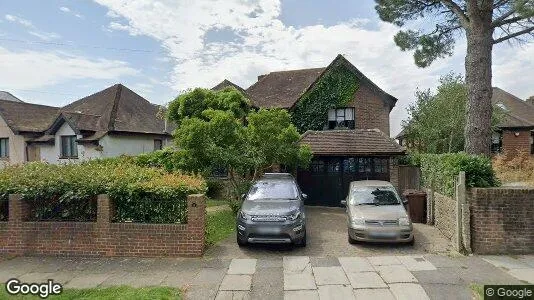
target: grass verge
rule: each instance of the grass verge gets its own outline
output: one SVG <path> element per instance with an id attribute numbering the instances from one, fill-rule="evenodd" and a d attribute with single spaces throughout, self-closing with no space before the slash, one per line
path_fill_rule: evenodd
<path id="1" fill-rule="evenodd" d="M 206 237 L 206 245 L 210 246 L 226 238 L 234 232 L 235 232 L 236 220 L 235 216 L 231 210 L 222 210 L 214 212 L 207 214 Z"/>
<path id="2" fill-rule="evenodd" d="M 474 299 L 484 299 L 484 286 L 479 284 L 471 284 L 470 287 L 473 293 L 474 297 Z"/>
<path id="3" fill-rule="evenodd" d="M 118 287 L 83 289 L 64 289 L 60 295 L 49 296 L 48 299 L 65 300 L 75 299 L 92 300 L 100 299 L 103 300 L 110 300 L 114 299 L 123 300 L 131 299 L 136 300 L 150 300 L 154 299 L 161 300 L 178 300 L 182 299 L 181 291 L 179 289 L 167 287 L 157 287 L 135 288 L 124 286 L 120 286 Z M 12 296 L 8 294 L 4 285 L 0 286 L 0 299 L 26 299 L 30 300 L 37 299 L 42 299 L 38 296 L 28 295 L 22 295 Z"/>

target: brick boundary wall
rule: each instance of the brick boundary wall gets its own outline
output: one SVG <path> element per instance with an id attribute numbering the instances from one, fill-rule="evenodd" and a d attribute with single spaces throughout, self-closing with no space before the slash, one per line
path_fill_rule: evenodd
<path id="1" fill-rule="evenodd" d="M 534 253 L 534 189 L 510 188 L 472 188 L 468 190 L 467 196 L 470 207 L 471 223 L 471 245 L 474 252 L 478 254 L 530 254 Z"/>
<path id="2" fill-rule="evenodd" d="M 0 253 L 20 255 L 30 254 L 81 256 L 133 256 L 152 257 L 175 256 L 197 257 L 203 255 L 205 238 L 205 195 L 188 195 L 187 200 L 187 224 L 154 224 L 132 223 L 112 223 L 113 206 L 111 201 L 107 195 L 99 195 L 97 202 L 97 222 L 28 222 L 28 206 L 20 195 L 9 195 L 9 218 L 7 222 L 0 222 Z"/>

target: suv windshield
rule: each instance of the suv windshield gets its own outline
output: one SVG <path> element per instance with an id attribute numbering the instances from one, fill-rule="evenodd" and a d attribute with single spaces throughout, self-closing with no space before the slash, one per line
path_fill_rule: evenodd
<path id="1" fill-rule="evenodd" d="M 249 191 L 247 199 L 250 200 L 264 200 L 268 199 L 272 200 L 289 199 L 298 199 L 298 194 L 297 189 L 295 183 L 291 180 L 267 180 L 265 181 L 259 181 L 254 184 Z"/>
<path id="2" fill-rule="evenodd" d="M 395 188 L 385 186 L 383 187 L 356 187 L 351 189 L 349 203 L 351 205 L 396 205 L 400 204 L 399 199 L 394 189 Z"/>

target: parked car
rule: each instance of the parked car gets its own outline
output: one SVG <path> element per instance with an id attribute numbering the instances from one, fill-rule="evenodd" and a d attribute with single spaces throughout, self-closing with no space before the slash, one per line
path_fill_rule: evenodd
<path id="1" fill-rule="evenodd" d="M 394 186 L 390 183 L 385 181 L 367 180 L 351 182 L 348 194 L 347 199 L 341 201 L 342 205 L 346 205 L 348 218 L 348 241 L 352 244 L 359 242 L 397 242 L 413 244 L 414 240 L 413 228 L 412 223 Z"/>
<path id="2" fill-rule="evenodd" d="M 254 183 L 247 194 L 243 196 L 244 200 L 241 208 L 238 213 L 236 225 L 237 229 L 237 242 L 239 246 L 243 246 L 249 243 L 292 243 L 303 248 L 306 244 L 306 217 L 304 207 L 304 200 L 307 196 L 301 192 L 294 178 L 290 174 L 284 173 L 270 173 L 265 175 Z"/>

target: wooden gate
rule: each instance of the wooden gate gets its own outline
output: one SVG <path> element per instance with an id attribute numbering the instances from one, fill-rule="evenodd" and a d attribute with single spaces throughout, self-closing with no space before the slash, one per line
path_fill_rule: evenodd
<path id="1" fill-rule="evenodd" d="M 408 189 L 415 189 L 419 190 L 421 187 L 421 172 L 419 167 L 414 166 L 398 165 L 398 175 L 399 193 L 401 196 L 403 192 Z"/>

